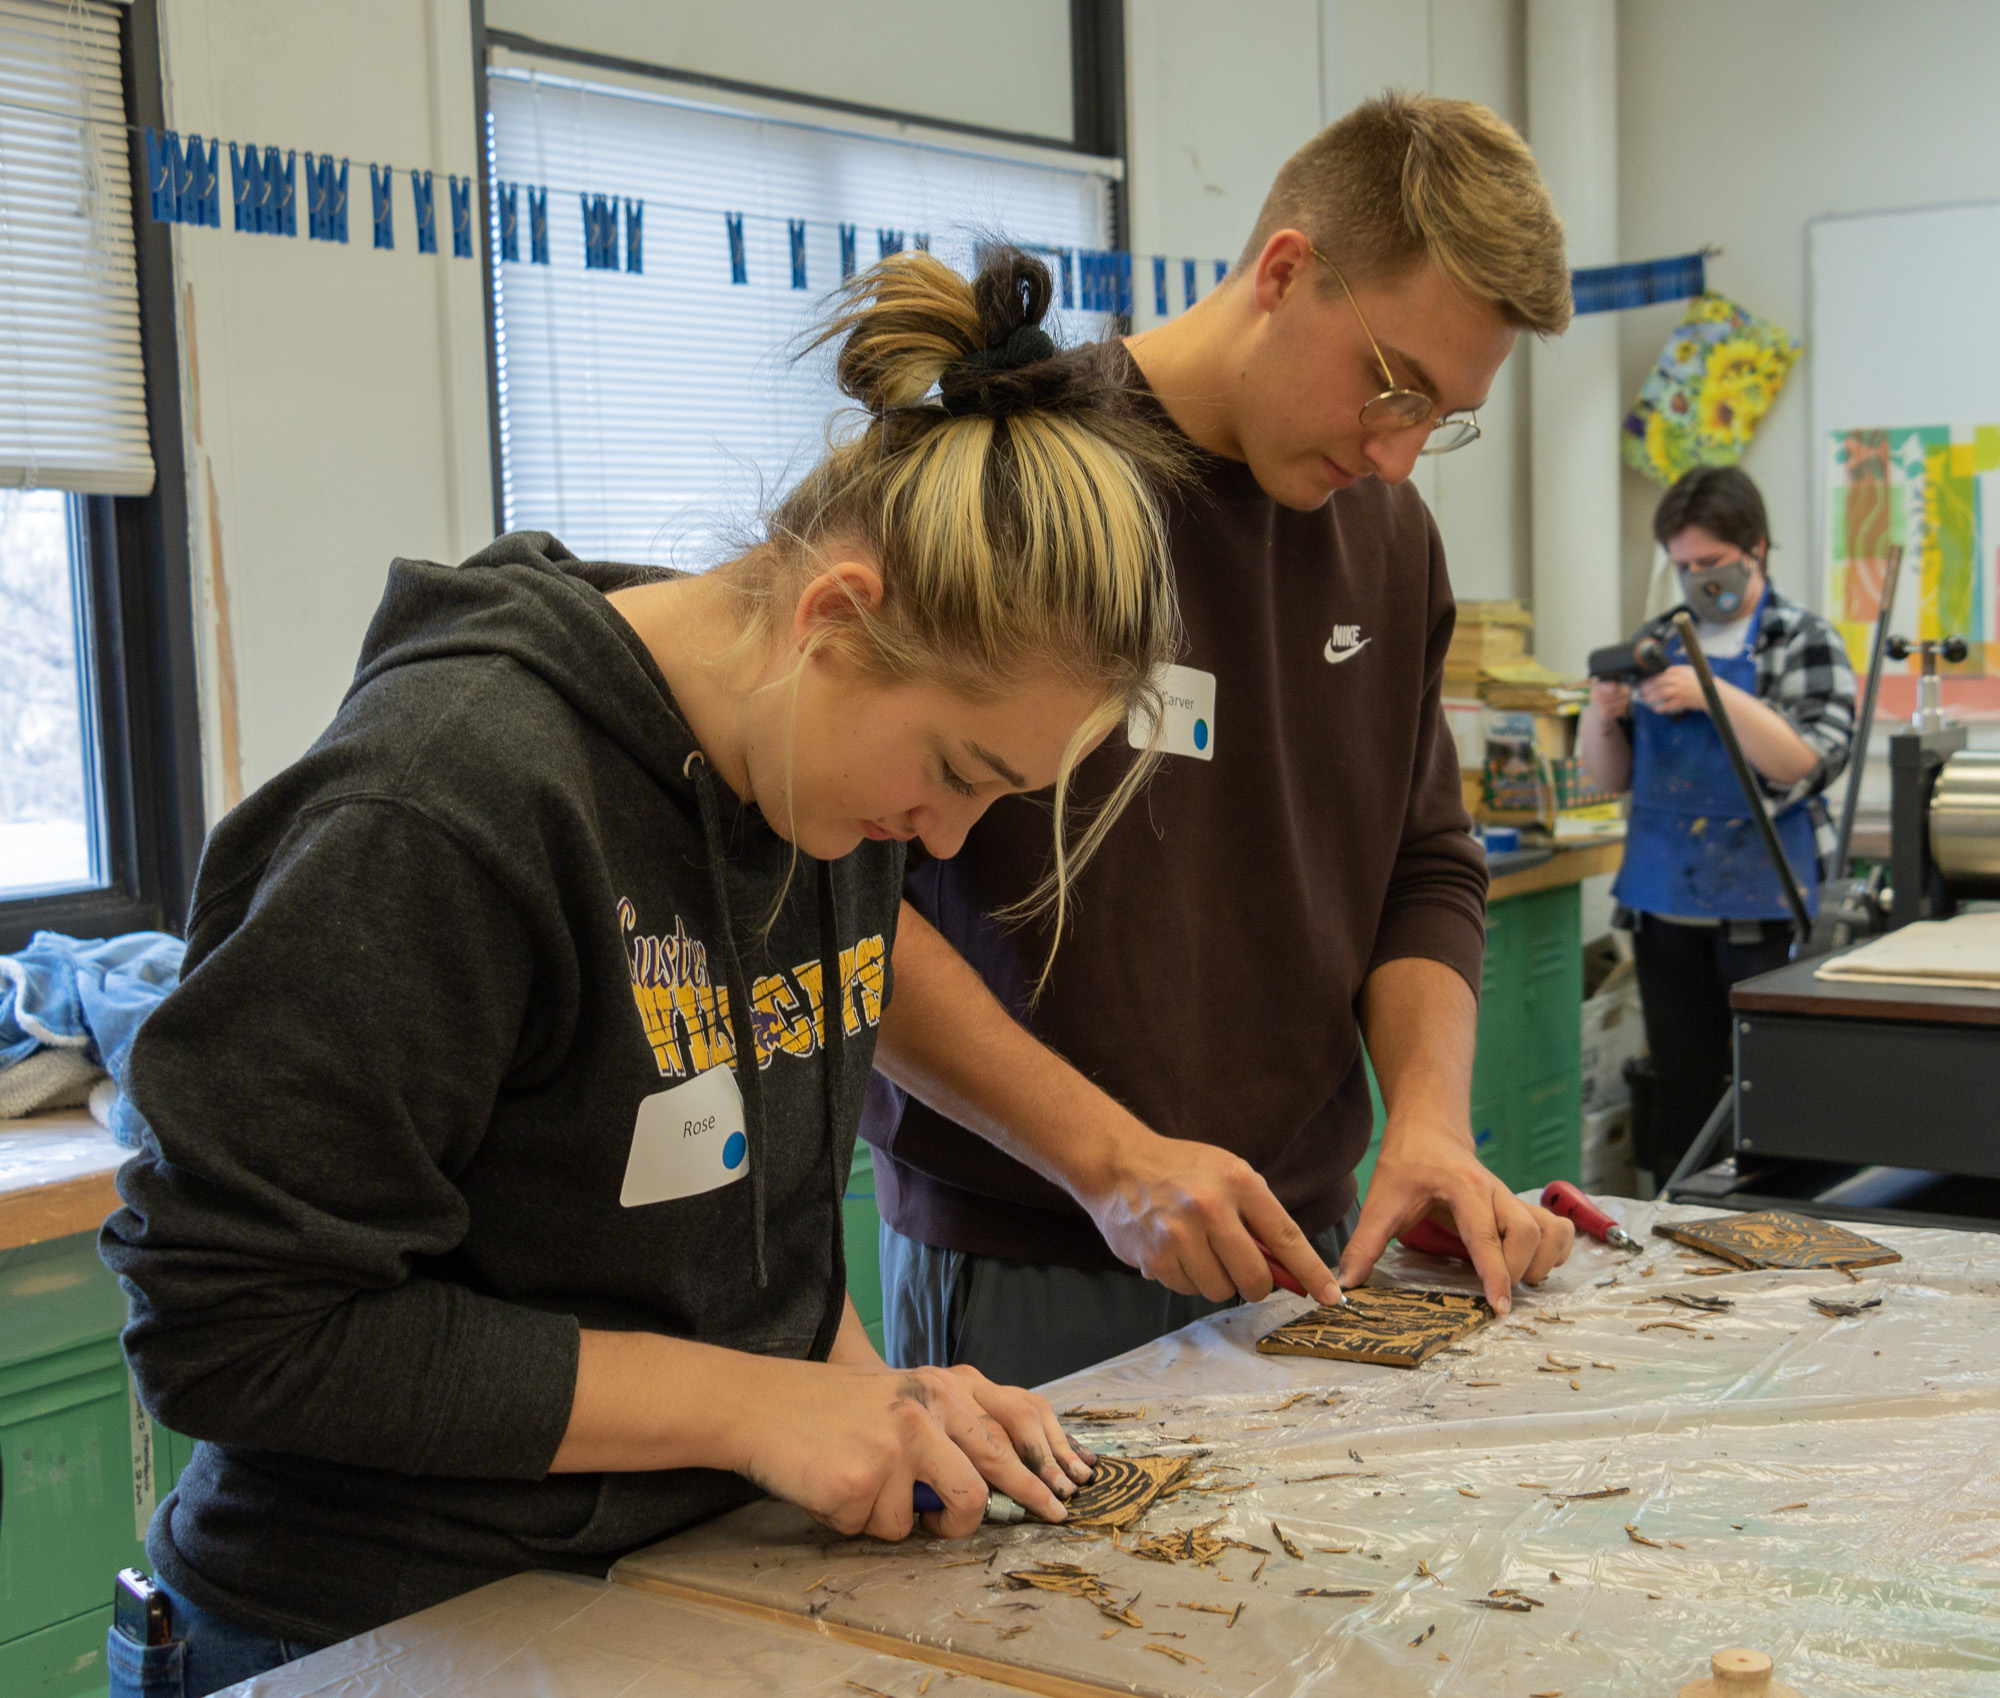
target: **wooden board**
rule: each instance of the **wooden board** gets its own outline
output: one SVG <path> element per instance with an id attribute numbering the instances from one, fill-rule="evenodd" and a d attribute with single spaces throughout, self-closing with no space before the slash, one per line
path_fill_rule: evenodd
<path id="1" fill-rule="evenodd" d="M 1577 846 L 1559 845 L 1550 860 L 1516 873 L 1505 874 L 1492 879 L 1488 894 L 1489 903 L 1541 890 L 1579 883 L 1586 878 L 1616 872 L 1622 864 L 1623 841 L 1610 841 Z"/>
<path id="2" fill-rule="evenodd" d="M 1485 1298 L 1467 1294 L 1379 1287 L 1361 1287 L 1348 1292 L 1346 1306 L 1317 1308 L 1259 1339 L 1256 1348 L 1260 1353 L 1304 1355 L 1414 1369 L 1434 1354 L 1485 1326 L 1494 1316 Z"/>
<path id="3" fill-rule="evenodd" d="M 1773 1210 L 1706 1221 L 1655 1225 L 1654 1234 L 1720 1257 L 1740 1267 L 1802 1269 L 1879 1266 L 1903 1260 L 1899 1252 L 1831 1222 L 1782 1211 Z"/>
<path id="4" fill-rule="evenodd" d="M 119 1202 L 114 1183 L 115 1170 L 133 1153 L 121 1147 L 84 1111 L 74 1109 L 0 1122 L 0 1251 L 97 1229 Z"/>

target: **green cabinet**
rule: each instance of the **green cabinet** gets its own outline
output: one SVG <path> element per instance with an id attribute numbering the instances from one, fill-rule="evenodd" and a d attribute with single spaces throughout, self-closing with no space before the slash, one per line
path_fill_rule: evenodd
<path id="1" fill-rule="evenodd" d="M 17 1698 L 68 1698 L 107 1690 L 103 1651 L 113 1577 L 119 1568 L 144 1564 L 143 1535 L 153 1504 L 170 1489 L 192 1447 L 150 1420 L 134 1399 L 117 1338 L 126 1313 L 122 1292 L 96 1255 L 94 1235 L 86 1234 L 0 1253 L 0 1691 Z"/>
<path id="2" fill-rule="evenodd" d="M 1471 1097 L 1473 1133 L 1481 1160 L 1513 1190 L 1536 1189 L 1556 1179 L 1581 1178 L 1581 1020 L 1583 975 L 1580 888 L 1573 884 L 1499 900 L 1489 910 Z M 1375 1133 L 1358 1174 L 1364 1190 L 1379 1150 L 1384 1114 L 1379 1091 L 1374 1091 Z"/>
<path id="3" fill-rule="evenodd" d="M 883 1300 L 879 1260 L 879 1220 L 870 1146 L 857 1138 L 843 1205 L 843 1220 L 848 1291 L 858 1315 L 878 1352 L 883 1347 Z"/>

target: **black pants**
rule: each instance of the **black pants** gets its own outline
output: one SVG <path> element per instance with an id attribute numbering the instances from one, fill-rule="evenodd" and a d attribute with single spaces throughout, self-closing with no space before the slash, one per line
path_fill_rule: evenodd
<path id="1" fill-rule="evenodd" d="M 1644 914 L 1635 917 L 1633 940 L 1646 1034 L 1656 1077 L 1647 1139 L 1650 1149 L 1638 1153 L 1663 1183 L 1703 1127 L 1733 1077 L 1733 1052 L 1728 990 L 1736 982 L 1786 964 L 1792 930 L 1786 921 L 1762 921 L 1756 942 L 1732 942 L 1730 922 L 1710 927 L 1681 926 Z"/>

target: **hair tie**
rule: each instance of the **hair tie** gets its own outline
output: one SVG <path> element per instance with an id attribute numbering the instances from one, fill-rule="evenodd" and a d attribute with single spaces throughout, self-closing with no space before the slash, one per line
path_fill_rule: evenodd
<path id="1" fill-rule="evenodd" d="M 989 384 L 990 377 L 1054 358 L 1058 350 L 1053 338 L 1038 325 L 1024 324 L 1015 328 L 1005 341 L 974 352 L 948 365 L 939 378 L 940 400 L 944 411 L 955 416 L 982 415 L 1001 417 L 1039 405 L 1040 399 L 1024 387 Z"/>

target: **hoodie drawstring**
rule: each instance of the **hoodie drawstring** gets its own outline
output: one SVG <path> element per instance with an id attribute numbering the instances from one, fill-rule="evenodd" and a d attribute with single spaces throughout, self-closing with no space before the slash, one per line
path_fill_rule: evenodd
<path id="1" fill-rule="evenodd" d="M 757 1289 L 769 1287 L 765 1256 L 766 1216 L 765 1125 L 754 1008 L 736 937 L 726 880 L 726 858 L 719 810 L 710 766 L 698 751 L 688 757 L 684 769 L 695 781 L 713 895 L 723 936 L 725 970 L 736 1040 L 736 1074 L 743 1105 L 753 1204 L 753 1261 Z M 833 1220 L 841 1222 L 847 1176 L 837 1161 L 845 1042 L 845 988 L 842 978 L 832 863 L 819 861 L 817 891 L 821 976 L 820 1012 L 826 1157 L 831 1173 Z M 835 1285 L 844 1297 L 845 1269 L 840 1233 L 835 1231 L 833 1248 Z"/>
<path id="2" fill-rule="evenodd" d="M 754 1011 L 736 938 L 725 874 L 726 860 L 714 781 L 707 762 L 698 751 L 688 757 L 685 767 L 695 781 L 713 893 L 723 936 L 726 981 L 732 1009 L 737 1080 L 744 1109 L 747 1152 L 751 1171 L 753 1210 L 753 1257 L 755 1284 L 762 1291 L 769 1283 L 765 1260 L 766 1194 L 764 1164 L 764 1119 Z"/>

